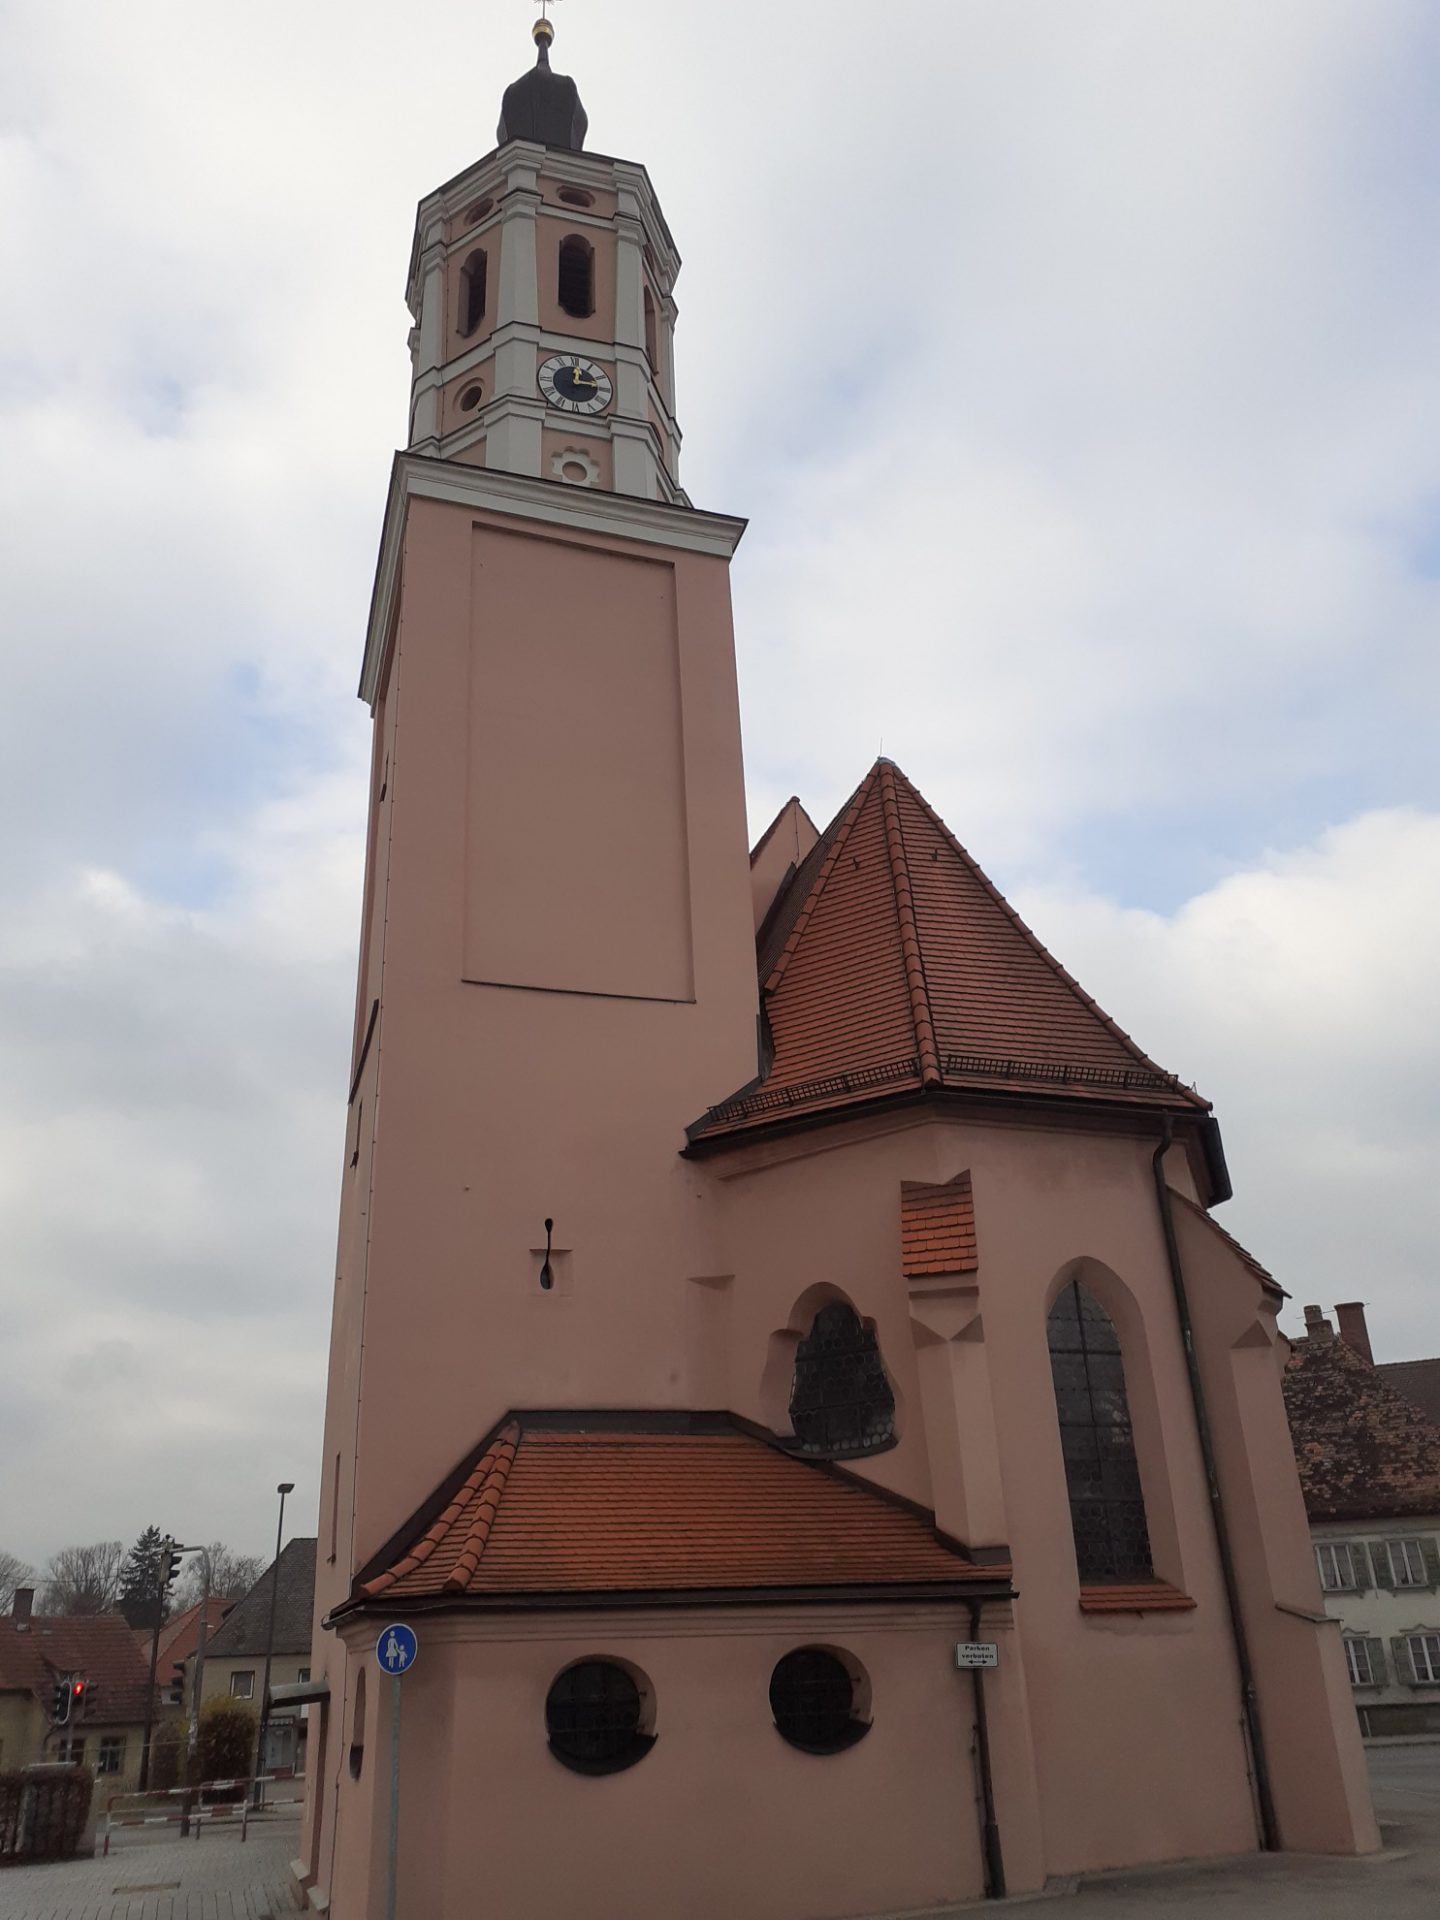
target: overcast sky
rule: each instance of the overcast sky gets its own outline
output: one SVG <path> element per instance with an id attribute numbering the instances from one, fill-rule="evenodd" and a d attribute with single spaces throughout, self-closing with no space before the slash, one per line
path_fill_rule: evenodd
<path id="1" fill-rule="evenodd" d="M 695 503 L 751 516 L 734 579 L 752 827 L 794 790 L 823 821 L 884 744 L 1064 961 L 1145 1048 L 1216 1101 L 1237 1189 L 1222 1218 L 1303 1302 L 1366 1299 L 1378 1358 L 1439 1354 L 1440 649 L 1439 7 L 1423 0 L 725 0 L 565 0 L 554 63 L 579 79 L 596 149 L 647 163 L 683 255 L 676 385 Z M 295 1480 L 295 1529 L 314 1529 L 359 895 L 368 719 L 354 692 L 389 462 L 407 416 L 405 276 L 416 200 L 490 148 L 502 89 L 530 63 L 528 0 L 0 1 L 0 516 L 9 822 L 0 850 L 0 1545 L 38 1562 L 63 1543 L 160 1527 L 268 1553 L 277 1480 Z"/>

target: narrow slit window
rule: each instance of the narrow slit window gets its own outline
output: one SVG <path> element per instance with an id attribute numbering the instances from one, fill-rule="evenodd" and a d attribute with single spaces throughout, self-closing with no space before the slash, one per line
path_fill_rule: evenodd
<path id="1" fill-rule="evenodd" d="M 564 312 L 574 317 L 590 317 L 594 312 L 594 249 L 580 235 L 570 235 L 562 241 L 559 251 L 558 276 L 558 301 Z"/>
<path id="2" fill-rule="evenodd" d="M 1076 1281 L 1064 1287 L 1048 1319 L 1048 1338 L 1079 1575 L 1081 1583 L 1147 1581 L 1154 1578 L 1147 1522 L 1126 1392 L 1123 1359 L 1116 1330 L 1102 1305 Z"/>
<path id="3" fill-rule="evenodd" d="M 659 367 L 657 318 L 655 303 L 650 290 L 647 286 L 643 293 L 644 311 L 644 326 L 646 351 L 652 368 L 658 378 Z"/>
<path id="4" fill-rule="evenodd" d="M 828 1457 L 876 1452 L 893 1444 L 895 1403 L 872 1326 L 866 1326 L 848 1303 L 835 1300 L 818 1309 L 808 1334 L 797 1345 L 789 1405 L 791 1421 L 799 1451 Z"/>
<path id="5" fill-rule="evenodd" d="M 460 283 L 459 329 L 462 336 L 469 336 L 476 331 L 485 317 L 487 296 L 487 255 L 483 249 L 477 249 L 468 256 L 462 269 Z"/>

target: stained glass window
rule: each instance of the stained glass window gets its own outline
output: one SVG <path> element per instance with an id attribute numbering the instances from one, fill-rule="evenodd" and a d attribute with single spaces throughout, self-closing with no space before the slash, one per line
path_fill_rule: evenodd
<path id="1" fill-rule="evenodd" d="M 1122 1353 L 1114 1326 L 1100 1303 L 1076 1281 L 1063 1288 L 1048 1319 L 1048 1339 L 1080 1581 L 1087 1582 L 1150 1580 L 1153 1576 L 1148 1529 L 1126 1393 Z"/>
<path id="2" fill-rule="evenodd" d="M 789 1406 L 792 1426 L 800 1451 L 830 1457 L 879 1451 L 893 1442 L 895 1403 L 872 1328 L 864 1326 L 853 1308 L 841 1300 L 820 1307 L 808 1333 L 797 1346 Z"/>

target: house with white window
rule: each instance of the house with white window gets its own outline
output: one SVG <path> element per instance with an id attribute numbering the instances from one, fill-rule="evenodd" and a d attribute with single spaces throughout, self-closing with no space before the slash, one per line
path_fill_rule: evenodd
<path id="1" fill-rule="evenodd" d="M 286 1543 L 279 1558 L 231 1609 L 207 1645 L 202 1683 L 202 1706 L 222 1697 L 241 1701 L 261 1718 L 267 1651 L 270 1657 L 270 1688 L 309 1681 L 316 1538 L 297 1537 Z M 270 1713 L 262 1771 L 273 1774 L 304 1774 L 305 1768 L 306 1709 L 283 1705 Z M 184 1698 L 191 1698 L 195 1653 L 186 1660 Z"/>
<path id="2" fill-rule="evenodd" d="M 1373 1361 L 1363 1304 L 1346 1302 L 1335 1309 L 1339 1332 L 1317 1305 L 1305 1308 L 1306 1332 L 1293 1348 L 1285 1379 L 1286 1403 L 1327 1613 L 1338 1621 L 1362 1731 L 1370 1739 L 1440 1736 L 1440 1427 Z"/>

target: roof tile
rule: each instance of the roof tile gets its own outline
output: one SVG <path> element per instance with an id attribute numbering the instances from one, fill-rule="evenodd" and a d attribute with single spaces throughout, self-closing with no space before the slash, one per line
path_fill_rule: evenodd
<path id="1" fill-rule="evenodd" d="M 759 964 L 772 1054 L 763 1082 L 721 1103 L 691 1129 L 692 1140 L 735 1131 L 798 1113 L 829 1112 L 865 1100 L 929 1088 L 1014 1088 L 1092 1100 L 1207 1111 L 1209 1105 L 1150 1060 L 1042 946 L 899 769 L 882 758 L 833 821 L 773 911 Z"/>
<path id="2" fill-rule="evenodd" d="M 753 1590 L 854 1585 L 912 1587 L 1004 1578 L 1008 1569 L 977 1565 L 938 1535 L 932 1519 L 844 1472 L 803 1460 L 717 1415 L 703 1430 L 674 1431 L 594 1429 L 580 1415 L 563 1431 L 514 1416 L 480 1452 L 444 1512 L 385 1568 L 357 1585 L 354 1600 L 435 1597 Z"/>
<path id="3" fill-rule="evenodd" d="M 1312 1520 L 1364 1520 L 1395 1516 L 1440 1513 L 1440 1428 L 1386 1382 L 1382 1372 L 1342 1341 L 1306 1339 L 1295 1344 L 1284 1378 L 1285 1401 L 1307 1510 Z"/>

